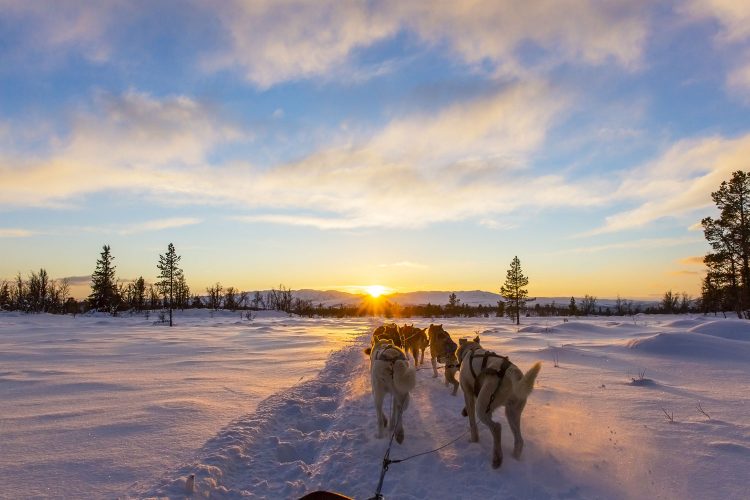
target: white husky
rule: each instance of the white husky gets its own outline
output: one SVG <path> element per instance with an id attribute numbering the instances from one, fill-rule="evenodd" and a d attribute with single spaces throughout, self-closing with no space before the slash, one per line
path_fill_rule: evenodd
<path id="1" fill-rule="evenodd" d="M 521 415 L 541 368 L 541 362 L 535 363 L 525 374 L 506 357 L 498 355 L 481 347 L 479 336 L 471 341 L 460 339 L 456 355 L 461 365 L 459 379 L 460 385 L 464 394 L 466 406 L 461 414 L 469 417 L 471 442 L 479 441 L 476 417 L 489 428 L 493 436 L 493 453 L 492 468 L 498 468 L 502 464 L 503 456 L 501 446 L 501 424 L 492 420 L 492 413 L 498 406 L 505 406 L 507 420 L 514 437 L 513 457 L 519 460 L 524 443 L 521 433 Z"/>
<path id="2" fill-rule="evenodd" d="M 416 385 L 416 370 L 411 367 L 403 350 L 384 340 L 373 341 L 373 346 L 365 350 L 365 353 L 370 355 L 372 392 L 377 416 L 377 438 L 383 438 L 386 425 L 390 431 L 396 426 L 395 438 L 398 443 L 402 443 L 404 438 L 403 421 L 403 412 L 407 409 L 409 401 L 409 393 Z M 390 425 L 383 411 L 383 402 L 387 393 L 392 394 L 393 398 Z"/>

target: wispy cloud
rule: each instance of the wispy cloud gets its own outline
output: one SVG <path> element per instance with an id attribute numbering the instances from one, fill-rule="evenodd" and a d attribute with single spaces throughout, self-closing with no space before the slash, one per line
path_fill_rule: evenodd
<path id="1" fill-rule="evenodd" d="M 682 5 L 680 9 L 682 13 L 695 20 L 711 20 L 718 24 L 719 28 L 715 38 L 717 48 L 723 51 L 724 55 L 729 61 L 729 70 L 726 77 L 726 86 L 731 93 L 738 95 L 741 99 L 750 104 L 750 2 L 730 0 L 689 0 Z"/>
<path id="2" fill-rule="evenodd" d="M 85 275 L 83 276 L 70 276 L 62 279 L 69 281 L 67 282 L 72 286 L 83 286 L 91 284 L 91 275 Z"/>
<path id="3" fill-rule="evenodd" d="M 183 96 L 175 96 L 159 99 L 133 90 L 120 95 L 100 93 L 95 96 L 93 110 L 79 109 L 72 118 L 73 128 L 67 138 L 52 137 L 49 142 L 50 154 L 4 156 L 0 154 L 1 204 L 8 206 L 57 206 L 70 203 L 80 196 L 110 190 L 189 195 L 202 192 L 200 176 L 211 174 L 206 170 L 208 154 L 218 145 L 245 137 L 232 125 L 220 119 L 210 106 Z"/>
<path id="4" fill-rule="evenodd" d="M 126 235 L 144 232 L 156 231 L 193 225 L 203 222 L 203 220 L 198 218 L 171 218 L 152 220 L 127 225 L 126 227 L 120 228 L 117 232 L 121 234 Z"/>
<path id="5" fill-rule="evenodd" d="M 704 256 L 690 256 L 688 257 L 682 258 L 678 260 L 678 263 L 686 265 L 704 265 Z"/>
<path id="6" fill-rule="evenodd" d="M 712 18 L 720 24 L 718 39 L 721 43 L 731 43 L 741 41 L 750 37 L 750 4 L 747 2 L 731 0 L 688 0 L 681 7 L 682 13 L 695 18 Z"/>
<path id="7" fill-rule="evenodd" d="M 159 99 L 132 90 L 122 95 L 98 94 L 92 109 L 78 112 L 73 118 L 74 127 L 67 139 L 51 141 L 49 156 L 22 160 L 0 156 L 1 204 L 13 206 L 46 206 L 74 203 L 84 195 L 106 191 L 149 194 L 162 203 L 227 204 L 265 211 L 265 215 L 248 214 L 238 220 L 342 229 L 365 227 L 423 226 L 437 221 L 475 219 L 485 222 L 523 207 L 590 206 L 605 202 L 600 190 L 581 182 L 573 183 L 558 174 L 540 174 L 528 170 L 530 157 L 543 145 L 547 131 L 568 104 L 567 96 L 538 81 L 506 86 L 497 92 L 450 105 L 436 112 L 401 116 L 366 138 L 344 137 L 342 144 L 321 145 L 318 150 L 294 162 L 261 167 L 246 163 L 217 163 L 210 154 L 227 142 L 250 139 L 252 135 L 221 118 L 209 105 L 178 95 Z M 126 231 L 157 229 L 174 224 L 197 223 L 192 219 L 171 219 L 122 229 Z M 324 216 L 318 215 L 324 209 L 330 212 Z"/>
<path id="8" fill-rule="evenodd" d="M 677 270 L 675 271 L 670 271 L 669 274 L 675 276 L 683 276 L 685 275 L 690 276 L 694 276 L 703 274 L 697 271 L 683 270 Z"/>
<path id="9" fill-rule="evenodd" d="M 24 238 L 33 236 L 36 232 L 24 229 L 12 228 L 0 228 L 0 238 Z"/>
<path id="10" fill-rule="evenodd" d="M 747 159 L 750 154 L 750 133 L 737 138 L 729 139 L 717 136 L 679 141 L 653 161 L 622 174 L 620 186 L 612 196 L 613 200 L 635 202 L 635 207 L 607 217 L 604 225 L 586 234 L 592 235 L 626 230 L 641 227 L 660 218 L 685 216 L 699 210 L 705 210 L 713 204 L 709 193 L 716 190 L 720 183 L 730 177 L 731 172 L 747 168 Z"/>
<path id="11" fill-rule="evenodd" d="M 597 253 L 607 251 L 629 249 L 646 249 L 659 248 L 692 244 L 700 241 L 695 238 L 689 237 L 683 237 L 681 238 L 650 238 L 599 245 L 584 246 L 552 252 L 550 255 L 570 254 L 584 254 Z"/>
<path id="12" fill-rule="evenodd" d="M 70 0 L 63 2 L 52 0 L 39 0 L 31 2 L 20 0 L 0 0 L 0 9 L 6 22 L 15 26 L 21 26 L 24 32 L 34 36 L 26 36 L 17 44 L 3 52 L 4 58 L 18 64 L 30 65 L 55 64 L 54 58 L 64 59 L 66 54 L 73 53 L 81 56 L 90 62 L 103 63 L 110 59 L 115 43 L 112 35 L 114 27 L 128 22 L 136 10 L 134 6 L 125 1 L 99 2 L 90 3 L 85 0 Z"/>
<path id="13" fill-rule="evenodd" d="M 525 71 L 520 49 L 526 44 L 538 47 L 545 56 L 542 66 L 553 65 L 561 61 L 597 64 L 612 61 L 626 67 L 639 66 L 647 33 L 648 2 L 617 0 L 604 4 L 595 0 L 532 1 L 512 3 L 483 0 L 471 2 L 423 2 L 416 0 L 390 0 L 373 3 L 353 0 L 283 1 L 272 0 L 248 2 L 235 0 L 222 3 L 218 10 L 219 17 L 229 32 L 229 47 L 203 60 L 204 67 L 211 70 L 241 68 L 247 80 L 263 88 L 285 81 L 306 78 L 324 78 L 331 73 L 343 74 L 344 79 L 355 78 L 362 72 L 353 59 L 359 49 L 366 48 L 404 32 L 412 34 L 425 45 L 445 48 L 445 54 L 477 67 L 491 63 L 499 73 L 514 74 Z"/>
<path id="14" fill-rule="evenodd" d="M 512 223 L 489 218 L 484 218 L 479 220 L 478 224 L 489 229 L 497 230 L 502 229 L 512 229 L 517 227 L 517 224 Z"/>

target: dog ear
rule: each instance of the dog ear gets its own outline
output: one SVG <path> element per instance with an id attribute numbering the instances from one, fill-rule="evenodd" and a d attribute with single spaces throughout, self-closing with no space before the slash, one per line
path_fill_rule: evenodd
<path id="1" fill-rule="evenodd" d="M 473 342 L 479 343 L 480 341 L 479 335 L 477 335 L 473 340 Z"/>
<path id="2" fill-rule="evenodd" d="M 465 345 L 467 343 L 467 339 L 465 338 L 460 338 L 459 341 L 459 345 Z"/>

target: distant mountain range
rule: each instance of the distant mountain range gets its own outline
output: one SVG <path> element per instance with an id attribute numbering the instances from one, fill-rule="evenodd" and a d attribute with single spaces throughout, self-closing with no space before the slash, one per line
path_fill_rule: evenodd
<path id="1" fill-rule="evenodd" d="M 461 304 L 495 306 L 502 298 L 500 294 L 478 290 L 471 291 L 422 291 L 391 294 L 383 297 L 388 301 L 402 305 L 423 305 L 428 304 L 444 305 L 448 303 L 449 295 L 455 293 Z M 320 304 L 327 306 L 359 304 L 369 296 L 362 294 L 354 294 L 342 291 L 330 290 L 325 291 L 308 289 L 294 290 L 292 296 L 305 300 L 309 300 L 315 305 Z M 567 306 L 571 297 L 536 297 L 535 301 L 527 303 L 533 307 L 537 303 L 544 305 L 554 303 L 560 306 Z M 597 298 L 597 306 L 606 307 L 613 307 L 616 299 Z M 644 306 L 655 305 L 658 301 L 633 300 L 634 304 L 639 304 Z M 576 297 L 577 302 L 583 297 Z"/>

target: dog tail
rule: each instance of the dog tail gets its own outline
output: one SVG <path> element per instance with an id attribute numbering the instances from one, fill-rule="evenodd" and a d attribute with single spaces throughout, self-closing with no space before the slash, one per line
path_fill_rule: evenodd
<path id="1" fill-rule="evenodd" d="M 540 371 L 542 363 L 537 361 L 523 376 L 516 386 L 515 391 L 517 395 L 525 399 L 532 391 L 537 377 Z"/>
<path id="2" fill-rule="evenodd" d="M 398 360 L 393 364 L 394 385 L 396 390 L 401 394 L 405 394 L 411 391 L 416 386 L 416 370 L 409 365 L 408 361 L 402 360 Z"/>

